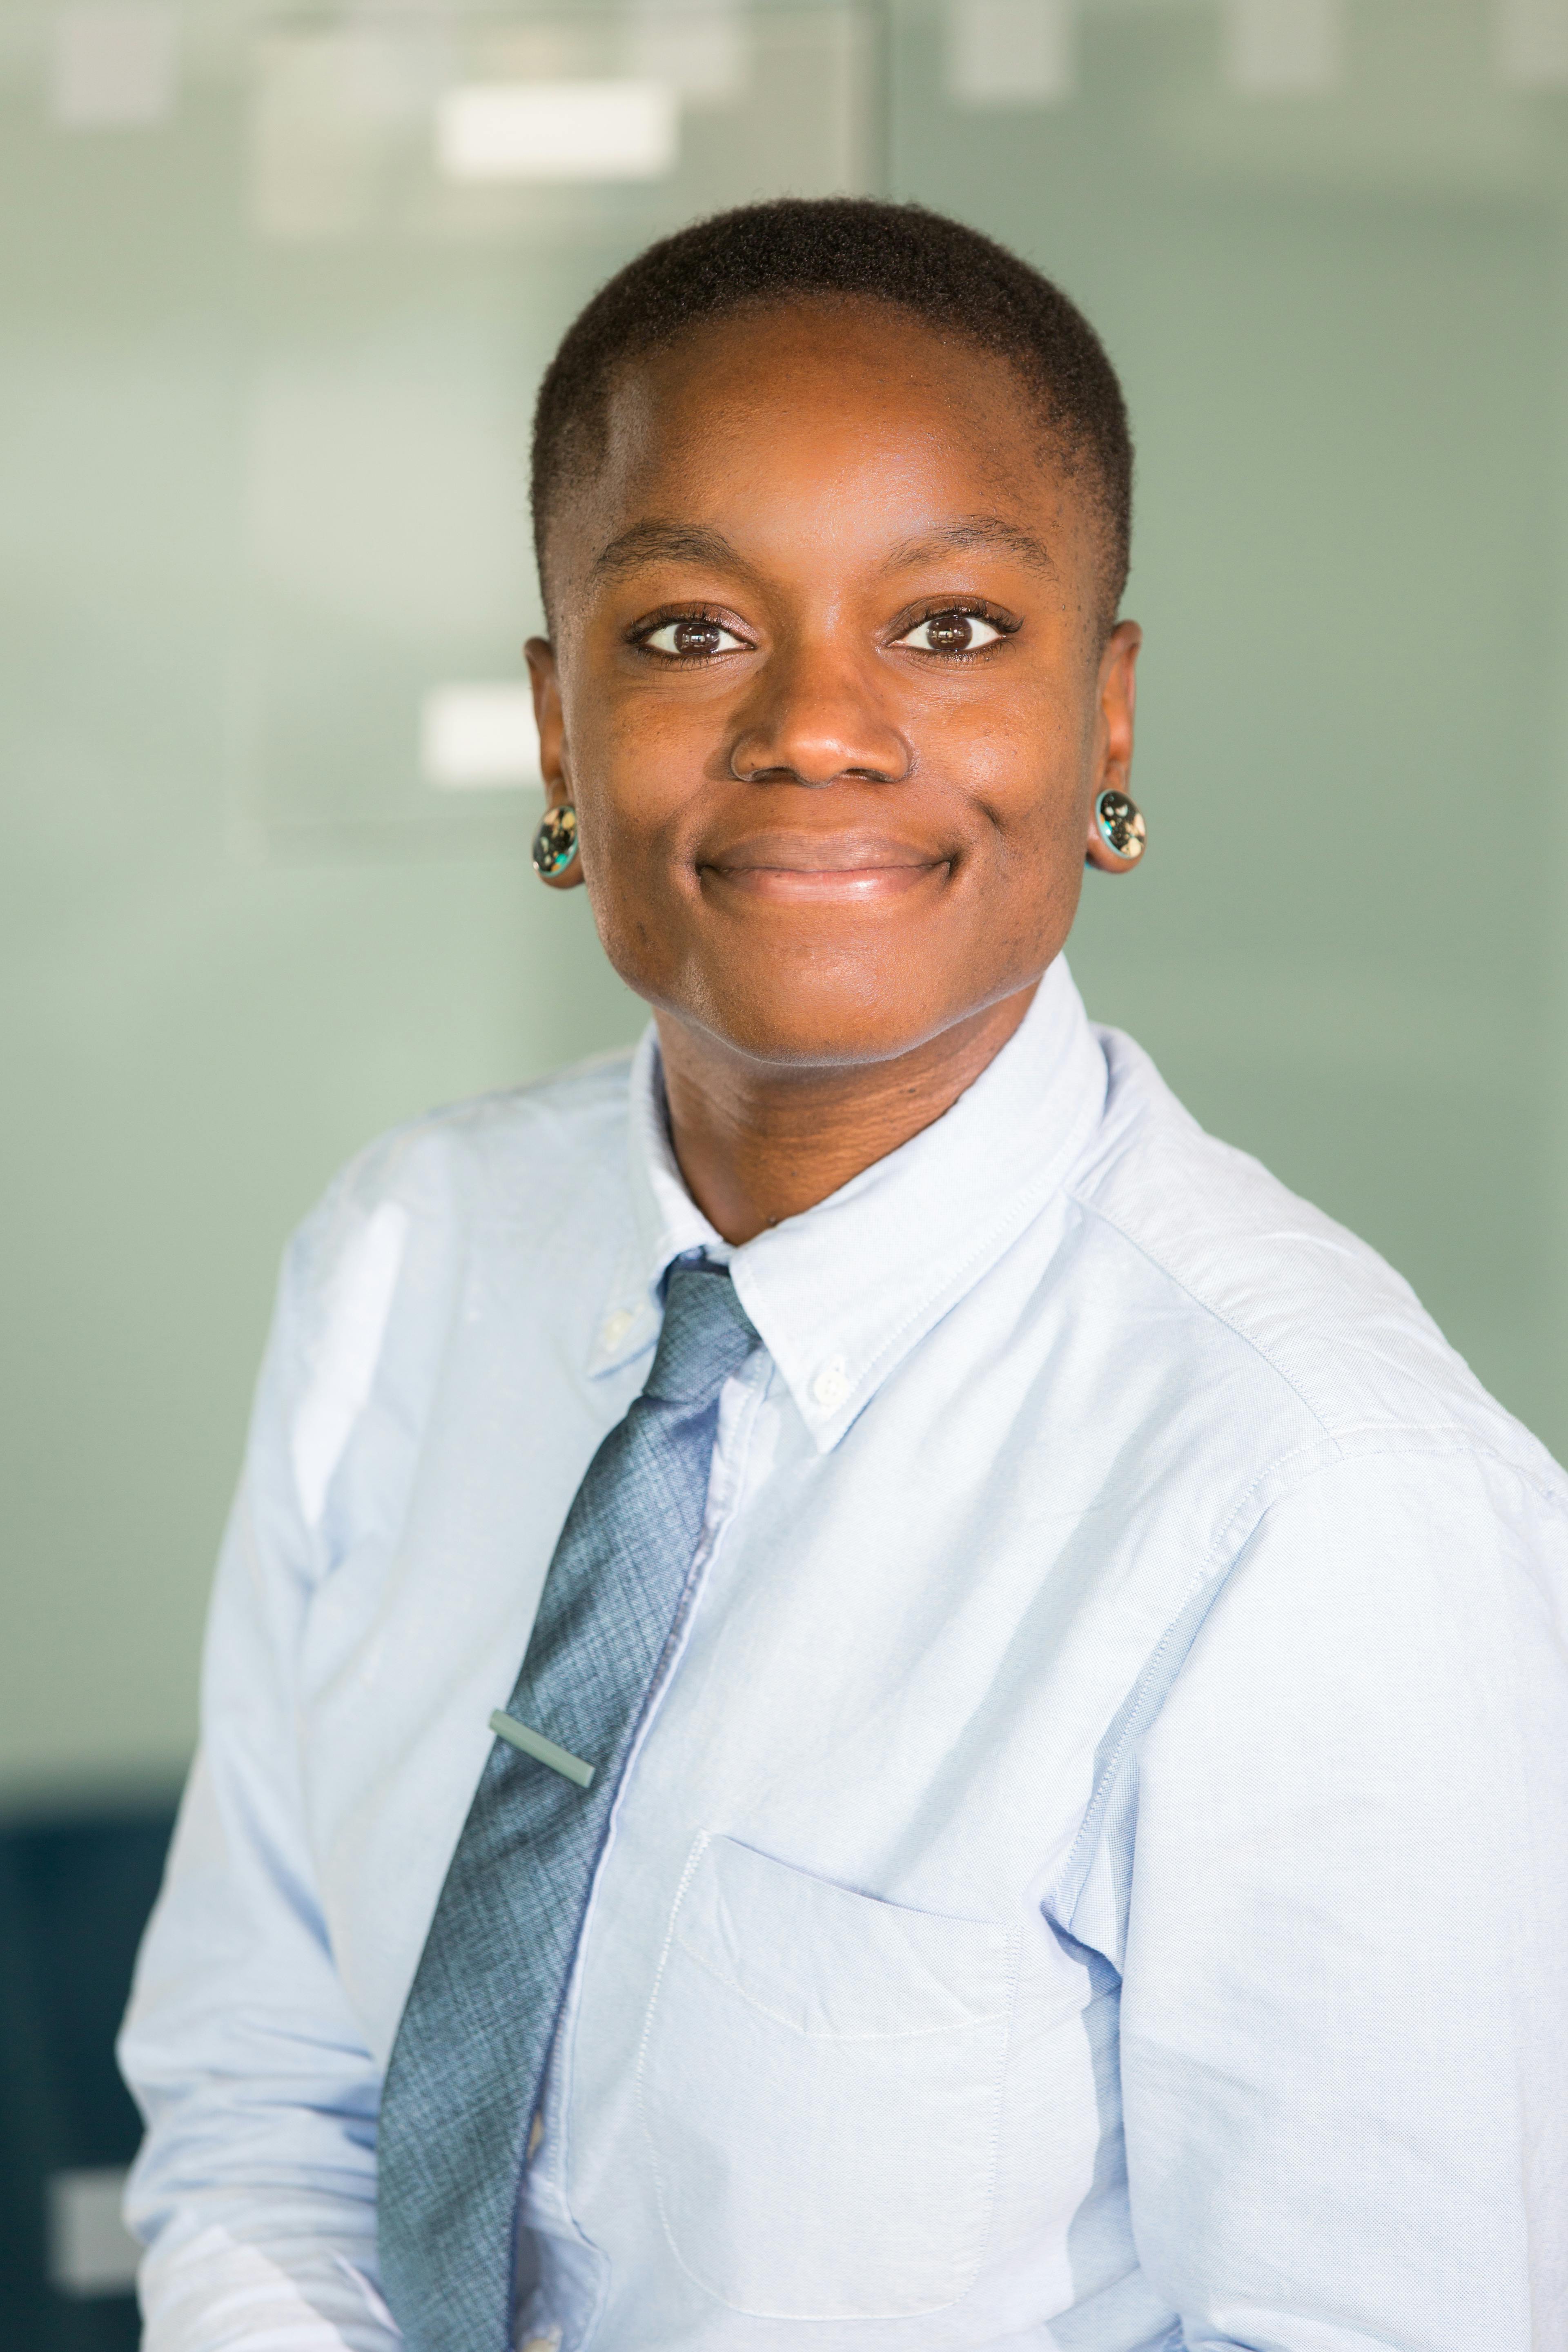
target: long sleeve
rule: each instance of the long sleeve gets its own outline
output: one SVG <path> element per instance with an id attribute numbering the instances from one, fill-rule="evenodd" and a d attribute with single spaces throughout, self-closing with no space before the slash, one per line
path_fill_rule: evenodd
<path id="1" fill-rule="evenodd" d="M 1181 2316 L 1189 2352 L 1547 2352 L 1568 2339 L 1568 1664 L 1561 1614 L 1565 1541 L 1562 1506 L 1493 1459 L 1421 1448 L 1419 1439 L 1321 1471 L 1268 1514 L 1228 1580 L 1142 1748 L 1118 1810 L 1125 1876 L 1121 2072 L 1132 2225 L 1144 2273 Z"/>
<path id="2" fill-rule="evenodd" d="M 312 1536 L 301 1507 L 297 1405 L 311 1363 L 317 1241 L 330 1221 L 323 1212 L 291 1251 L 257 1404 L 245 1472 L 220 1560 L 204 1661 L 203 1748 L 187 1789 L 163 1891 L 144 1943 L 121 2047 L 121 2064 L 149 2126 L 127 2200 L 129 2223 L 148 2247 L 141 2283 L 149 2352 L 383 2352 L 399 2340 L 374 2289 L 374 2141 L 380 2074 L 346 2006 L 316 1892 L 299 1776 L 293 1673 L 316 1573 Z"/>

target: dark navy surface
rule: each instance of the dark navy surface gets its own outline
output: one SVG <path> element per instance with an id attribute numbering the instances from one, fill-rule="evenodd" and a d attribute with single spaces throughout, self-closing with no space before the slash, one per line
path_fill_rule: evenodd
<path id="1" fill-rule="evenodd" d="M 135 2301 L 130 2294 L 81 2299 L 62 2294 L 48 2284 L 46 2234 L 47 2181 L 55 2171 L 128 2165 L 141 2137 L 139 2117 L 115 2066 L 113 2049 L 140 1937 L 159 1885 L 173 1823 L 172 1805 L 156 1804 L 118 1811 L 38 1814 L 0 1822 L 0 2344 L 6 2352 L 134 2352 L 139 2335 Z"/>

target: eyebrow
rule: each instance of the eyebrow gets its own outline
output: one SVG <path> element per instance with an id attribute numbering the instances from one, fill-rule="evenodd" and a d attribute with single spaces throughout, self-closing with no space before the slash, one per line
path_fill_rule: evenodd
<path id="1" fill-rule="evenodd" d="M 647 520 L 636 524 L 607 544 L 595 559 L 592 570 L 595 577 L 612 577 L 633 570 L 643 562 L 658 559 L 696 562 L 734 569 L 744 568 L 739 553 L 722 534 L 701 525 Z"/>
<path id="2" fill-rule="evenodd" d="M 888 560 L 885 569 L 890 571 L 912 567 L 949 551 L 992 547 L 1003 549 L 1017 556 L 1032 567 L 1051 573 L 1056 567 L 1045 542 L 1003 517 L 977 515 L 943 526 L 898 547 Z"/>
<path id="3" fill-rule="evenodd" d="M 612 578 L 635 570 L 644 562 L 659 560 L 696 562 L 737 571 L 748 568 L 739 551 L 721 532 L 702 525 L 647 520 L 632 526 L 600 551 L 592 566 L 594 577 Z M 882 567 L 888 572 L 910 568 L 948 551 L 995 547 L 1014 553 L 1034 568 L 1051 573 L 1055 567 L 1046 542 L 1003 517 L 980 515 L 962 519 L 899 545 Z"/>

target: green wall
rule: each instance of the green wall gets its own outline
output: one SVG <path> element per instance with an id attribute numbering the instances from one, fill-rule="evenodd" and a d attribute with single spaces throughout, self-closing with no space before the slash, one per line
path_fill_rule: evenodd
<path id="1" fill-rule="evenodd" d="M 1568 98 L 1505 85 L 1497 72 L 1494 10 L 1392 3 L 1348 9 L 1342 85 L 1322 96 L 1243 100 L 1224 88 L 1215 8 L 1086 12 L 1076 99 L 1049 114 L 956 115 L 942 102 L 936 10 L 908 14 L 894 113 L 900 185 L 1012 241 L 1073 290 L 1100 327 L 1126 379 L 1141 457 L 1135 570 L 1126 605 L 1146 626 L 1137 779 L 1152 843 L 1137 887 L 1089 893 L 1072 956 L 1091 1009 L 1132 1029 L 1199 1117 L 1373 1241 L 1409 1279 L 1485 1381 L 1555 1447 L 1568 1441 L 1562 1348 L 1560 969 L 1563 730 L 1562 299 Z"/>
<path id="2" fill-rule="evenodd" d="M 770 66 L 743 90 L 693 95 L 684 180 L 453 225 L 384 181 L 347 230 L 282 238 L 258 218 L 253 52 L 238 9 L 190 11 L 178 106 L 146 128 L 62 130 L 45 105 L 47 16 L 13 16 L 0 50 L 0 1014 L 5 1044 L 0 1785 L 11 1790 L 167 1780 L 189 1751 L 201 1614 L 282 1239 L 340 1160 L 376 1129 L 436 1101 L 531 1075 L 635 1034 L 641 1013 L 599 961 L 582 902 L 540 892 L 525 865 L 528 795 L 431 796 L 407 748 L 424 681 L 506 675 L 531 614 L 520 449 L 533 373 L 576 299 L 668 218 L 782 185 L 885 185 L 952 209 L 1021 247 L 1084 301 L 1126 374 L 1142 454 L 1134 611 L 1148 631 L 1139 783 L 1152 829 L 1147 867 L 1123 887 L 1090 888 L 1073 957 L 1091 1008 L 1140 1034 L 1198 1115 L 1373 1240 L 1412 1280 L 1484 1378 L 1553 1444 L 1568 1441 L 1561 1349 L 1561 966 L 1563 194 L 1568 97 L 1499 83 L 1487 6 L 1352 5 L 1340 85 L 1316 96 L 1246 97 L 1226 87 L 1216 8 L 1110 5 L 1081 12 L 1075 94 L 1050 106 L 962 108 L 945 94 L 941 9 L 753 11 Z M 429 415 L 432 467 L 454 488 L 434 520 L 390 480 L 386 513 L 316 580 L 258 455 L 279 388 L 310 380 L 314 416 Z M 580 11 L 569 39 L 615 45 L 629 20 Z M 336 478 L 330 435 L 299 461 Z"/>

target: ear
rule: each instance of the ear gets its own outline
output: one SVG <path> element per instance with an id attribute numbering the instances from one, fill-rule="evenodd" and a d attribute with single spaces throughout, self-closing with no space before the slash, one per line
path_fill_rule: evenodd
<path id="1" fill-rule="evenodd" d="M 1111 631 L 1100 656 L 1097 681 L 1097 706 L 1086 862 L 1103 873 L 1129 872 L 1133 862 L 1120 857 L 1102 838 L 1094 814 L 1095 804 L 1106 790 L 1128 794 L 1133 747 L 1137 660 L 1143 641 L 1140 625 L 1124 619 Z"/>
<path id="2" fill-rule="evenodd" d="M 553 647 L 546 638 L 529 638 L 523 649 L 529 669 L 540 745 L 540 762 L 548 809 L 557 809 L 575 803 L 570 776 L 558 667 Z M 542 877 L 548 887 L 565 890 L 580 886 L 584 878 L 580 855 L 560 877 Z"/>
<path id="3" fill-rule="evenodd" d="M 540 745 L 541 770 L 549 803 L 553 807 L 573 797 L 566 777 L 566 748 L 556 657 L 549 639 L 535 636 L 527 641 L 522 650 L 528 666 Z"/>

